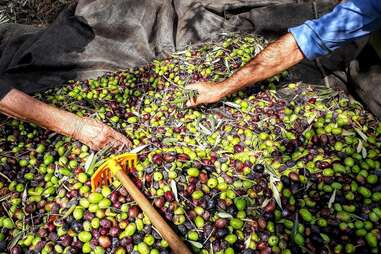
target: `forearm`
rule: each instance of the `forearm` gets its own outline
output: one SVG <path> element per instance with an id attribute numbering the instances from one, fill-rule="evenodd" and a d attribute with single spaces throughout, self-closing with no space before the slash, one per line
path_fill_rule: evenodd
<path id="1" fill-rule="evenodd" d="M 271 77 L 283 71 L 300 62 L 304 57 L 297 44 L 293 36 L 289 33 L 288 33 L 269 45 L 250 62 L 224 82 L 223 83 L 223 88 L 225 95 L 228 95 L 239 90 Z"/>
<path id="2" fill-rule="evenodd" d="M 65 135 L 72 136 L 76 132 L 78 120 L 79 117 L 71 113 L 61 110 L 37 100 L 34 98 L 22 92 L 15 89 L 12 89 L 0 102 L 0 112 L 9 116 L 17 118 L 25 121 L 34 123 L 40 126 Z"/>

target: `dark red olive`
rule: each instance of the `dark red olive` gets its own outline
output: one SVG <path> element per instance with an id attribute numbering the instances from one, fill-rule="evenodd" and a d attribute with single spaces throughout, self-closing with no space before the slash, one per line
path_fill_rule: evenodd
<path id="1" fill-rule="evenodd" d="M 206 184 L 208 180 L 208 176 L 205 172 L 201 172 L 199 175 L 199 179 L 202 184 Z"/>
<path id="2" fill-rule="evenodd" d="M 151 183 L 152 182 L 152 178 L 153 178 L 152 174 L 146 174 L 145 179 L 146 183 Z"/>
<path id="3" fill-rule="evenodd" d="M 183 153 L 184 154 L 178 154 L 178 156 L 177 157 L 179 161 L 189 161 L 189 159 L 190 159 L 188 155 Z"/>
<path id="4" fill-rule="evenodd" d="M 93 239 L 98 239 L 100 237 L 100 233 L 99 230 L 95 229 L 92 230 L 92 235 Z"/>
<path id="5" fill-rule="evenodd" d="M 320 134 L 319 140 L 320 138 L 320 142 L 322 145 L 326 145 L 327 144 L 329 140 L 328 141 L 328 136 L 326 134 L 322 134 L 321 136 Z"/>
<path id="6" fill-rule="evenodd" d="M 164 197 L 158 197 L 160 198 L 156 198 L 154 201 L 154 203 L 157 208 L 162 208 L 164 206 L 165 202 L 165 201 Z"/>
<path id="7" fill-rule="evenodd" d="M 168 162 L 172 162 L 175 161 L 176 157 L 173 155 L 168 153 L 166 154 L 165 154 L 163 158 L 164 160 L 164 161 Z"/>
<path id="8" fill-rule="evenodd" d="M 174 199 L 174 195 L 172 191 L 168 191 L 164 193 L 164 196 L 166 200 L 170 202 L 173 201 L 174 201 L 175 197 Z"/>
<path id="9" fill-rule="evenodd" d="M 257 244 L 258 249 L 260 250 L 264 250 L 268 247 L 267 246 L 266 242 L 261 242 Z"/>
<path id="10" fill-rule="evenodd" d="M 288 176 L 291 180 L 295 182 L 299 182 L 300 178 L 299 180 L 299 175 L 298 174 L 294 172 L 290 172 Z"/>
<path id="11" fill-rule="evenodd" d="M 48 223 L 47 225 L 48 229 L 50 232 L 54 231 L 56 227 L 55 226 L 53 223 Z"/>
<path id="12" fill-rule="evenodd" d="M 120 231 L 118 227 L 112 227 L 109 232 L 110 236 L 115 237 L 117 237 L 118 236 Z"/>
<path id="13" fill-rule="evenodd" d="M 108 229 L 112 227 L 112 222 L 110 220 L 106 219 L 102 219 L 100 222 L 101 227 Z"/>
<path id="14" fill-rule="evenodd" d="M 263 230 L 265 229 L 267 224 L 266 220 L 262 217 L 260 217 L 257 221 L 259 228 Z"/>
<path id="15" fill-rule="evenodd" d="M 41 227 L 38 231 L 38 235 L 42 238 L 47 237 L 48 233 L 48 230 L 47 232 L 46 228 Z"/>
<path id="16" fill-rule="evenodd" d="M 61 236 L 60 239 L 61 244 L 65 247 L 67 247 L 71 245 L 73 239 L 72 238 L 72 237 L 66 234 L 66 235 Z"/>
<path id="17" fill-rule="evenodd" d="M 129 218 L 136 218 L 138 216 L 139 212 L 139 207 L 137 206 L 133 206 L 128 210 Z"/>
<path id="18" fill-rule="evenodd" d="M 274 200 L 272 200 L 266 205 L 265 209 L 264 207 L 265 212 L 270 213 L 276 208 L 276 205 Z"/>
<path id="19" fill-rule="evenodd" d="M 160 154 L 156 154 L 154 155 L 153 155 L 152 159 L 153 163 L 157 164 L 158 165 L 162 164 L 163 160 Z"/>
<path id="20" fill-rule="evenodd" d="M 113 203 L 118 201 L 119 197 L 119 193 L 115 191 L 111 193 L 110 198 L 110 199 Z"/>
<path id="21" fill-rule="evenodd" d="M 234 144 L 234 150 L 236 153 L 240 153 L 244 151 L 243 145 L 242 147 L 240 144 L 236 144 L 235 146 Z"/>
<path id="22" fill-rule="evenodd" d="M 228 221 L 226 219 L 220 218 L 216 220 L 215 224 L 216 228 L 221 229 L 226 227 L 228 223 Z"/>
<path id="23" fill-rule="evenodd" d="M 109 231 L 109 228 L 103 228 L 103 227 L 99 229 L 100 236 L 103 236 L 108 235 Z"/>
<path id="24" fill-rule="evenodd" d="M 94 214 L 87 211 L 84 213 L 84 220 L 90 221 L 96 216 Z"/>

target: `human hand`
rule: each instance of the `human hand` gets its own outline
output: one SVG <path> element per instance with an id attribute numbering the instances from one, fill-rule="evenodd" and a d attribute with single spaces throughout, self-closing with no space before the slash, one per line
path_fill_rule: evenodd
<path id="1" fill-rule="evenodd" d="M 0 100 L 0 113 L 26 121 L 34 123 L 42 127 L 75 139 L 87 145 L 94 150 L 99 150 L 106 146 L 110 146 L 116 148 L 130 147 L 131 143 L 126 137 L 103 123 L 93 119 L 84 117 L 80 117 L 72 113 L 65 111 L 44 103 L 16 89 L 12 89 L 4 98 Z"/>
<path id="2" fill-rule="evenodd" d="M 186 106 L 189 107 L 193 107 L 197 106 L 201 104 L 206 104 L 213 103 L 217 102 L 227 95 L 225 92 L 226 88 L 224 83 L 222 82 L 218 83 L 208 82 L 197 82 L 199 83 L 194 83 L 187 86 L 186 87 L 187 90 L 194 90 L 196 91 L 198 95 L 191 99 L 187 101 Z"/>
<path id="3" fill-rule="evenodd" d="M 110 146 L 114 148 L 131 147 L 131 141 L 123 135 L 112 128 L 101 122 L 90 118 L 85 117 L 76 119 L 75 127 L 71 137 L 89 146 L 91 149 L 98 150 L 102 149 L 103 147 Z"/>

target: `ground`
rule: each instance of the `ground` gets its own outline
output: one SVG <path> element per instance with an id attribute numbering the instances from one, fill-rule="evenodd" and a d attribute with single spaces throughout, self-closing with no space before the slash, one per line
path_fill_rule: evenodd
<path id="1" fill-rule="evenodd" d="M 56 17 L 61 10 L 76 0 L 0 0 L 0 23 L 8 23 L 6 22 L 25 24 L 31 24 L 35 25 L 44 26 L 52 22 Z"/>

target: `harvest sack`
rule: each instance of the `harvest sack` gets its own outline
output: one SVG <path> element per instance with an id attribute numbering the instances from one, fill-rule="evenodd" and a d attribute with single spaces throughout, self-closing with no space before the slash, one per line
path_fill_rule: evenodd
<path id="1" fill-rule="evenodd" d="M 63 11 L 52 25 L 46 28 L 40 28 L 15 24 L 0 25 L 0 99 L 13 87 L 31 93 L 62 85 L 68 80 L 94 78 L 108 71 L 115 71 L 148 63 L 158 57 L 164 57 L 171 52 L 182 49 L 187 46 L 215 38 L 222 33 L 231 32 L 257 33 L 270 40 L 278 37 L 287 32 L 287 28 L 301 24 L 306 20 L 318 17 L 331 10 L 336 5 L 336 0 L 303 1 L 291 0 L 250 0 L 246 1 L 236 0 L 217 0 L 213 1 L 189 0 L 81 0 L 76 4 Z M 380 86 L 376 85 L 379 75 L 379 60 L 367 41 L 367 37 L 359 41 L 351 43 L 318 61 L 305 61 L 290 70 L 290 81 L 301 81 L 309 83 L 318 83 L 327 82 L 333 86 L 347 87 L 352 91 L 380 118 L 381 93 Z"/>

